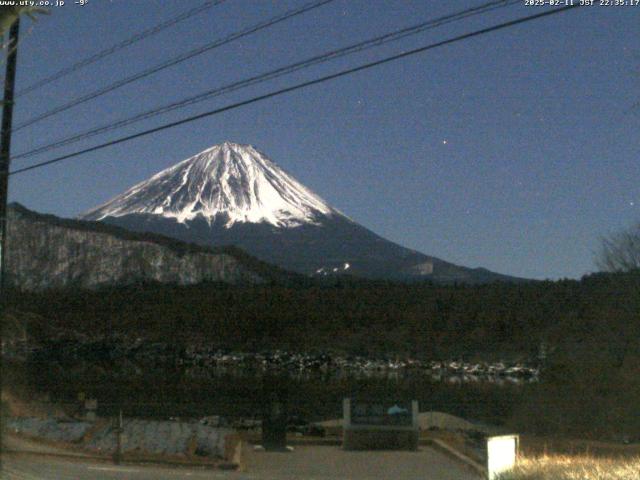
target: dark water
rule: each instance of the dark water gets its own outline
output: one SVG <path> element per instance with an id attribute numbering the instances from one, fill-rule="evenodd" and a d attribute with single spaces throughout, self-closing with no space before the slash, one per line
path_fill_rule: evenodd
<path id="1" fill-rule="evenodd" d="M 48 370 L 41 367 L 31 369 L 28 375 L 30 384 L 53 401 L 70 405 L 78 404 L 78 394 L 98 399 L 98 415 L 107 416 L 115 414 L 121 407 L 125 415 L 152 418 L 182 417 L 187 418 L 198 418 L 209 415 L 221 415 L 231 419 L 246 418 L 259 418 L 267 396 L 276 391 L 280 398 L 286 398 L 289 413 L 310 421 L 342 417 L 342 398 L 349 397 L 372 400 L 385 400 L 418 399 L 421 411 L 437 410 L 488 423 L 502 424 L 530 386 L 505 383 L 501 385 L 485 381 L 472 381 L 451 383 L 451 379 L 437 380 L 421 372 L 374 376 L 370 377 L 314 373 L 306 375 L 266 374 L 250 371 L 217 372 L 213 375 L 197 377 L 184 369 L 149 369 L 133 376 L 111 373 L 108 367 L 96 367 L 81 372 L 71 369 Z"/>

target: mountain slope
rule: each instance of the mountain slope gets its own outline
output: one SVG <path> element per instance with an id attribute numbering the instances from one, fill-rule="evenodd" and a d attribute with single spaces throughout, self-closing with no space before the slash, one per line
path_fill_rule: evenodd
<path id="1" fill-rule="evenodd" d="M 390 242 L 351 220 L 296 180 L 251 146 L 226 142 L 210 148 L 159 173 L 82 216 L 86 220 L 97 220 L 141 232 L 154 232 L 182 240 L 210 246 L 235 245 L 260 259 L 299 273 L 322 276 L 343 273 L 370 278 L 391 279 L 427 279 L 443 282 L 483 283 L 496 280 L 517 280 L 485 270 L 461 267 Z"/>

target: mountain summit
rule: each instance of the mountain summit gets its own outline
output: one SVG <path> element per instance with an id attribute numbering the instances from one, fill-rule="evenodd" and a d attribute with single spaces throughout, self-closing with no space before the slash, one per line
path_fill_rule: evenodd
<path id="1" fill-rule="evenodd" d="M 351 220 L 284 171 L 252 146 L 226 142 L 212 147 L 169 168 L 134 186 L 122 194 L 81 216 L 84 220 L 97 220 L 135 231 L 157 233 L 184 241 L 210 246 L 235 245 L 260 259 L 296 272 L 321 276 L 346 273 L 369 278 L 390 279 L 427 279 L 440 282 L 483 283 L 498 280 L 517 280 L 481 268 L 472 269 L 455 265 L 390 242 Z"/>
<path id="2" fill-rule="evenodd" d="M 84 219 L 99 220 L 109 217 L 121 217 L 133 214 L 149 214 L 174 219 L 183 224 L 200 216 L 210 224 L 222 221 L 227 229 L 238 223 L 266 223 L 278 227 L 293 227 L 306 223 L 314 223 L 318 216 L 338 213 L 319 197 L 285 172 L 265 156 L 251 146 L 225 142 L 208 149 L 171 167 L 136 185 L 124 193 L 84 215 Z"/>

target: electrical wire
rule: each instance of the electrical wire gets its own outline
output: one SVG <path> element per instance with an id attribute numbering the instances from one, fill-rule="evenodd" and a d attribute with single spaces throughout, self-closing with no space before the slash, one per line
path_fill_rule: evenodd
<path id="1" fill-rule="evenodd" d="M 206 112 L 113 140 L 101 144 L 12 171 L 8 175 L 14 175 L 53 164 L 88 153 L 96 151 L 112 146 L 198 120 L 281 95 L 319 84 L 394 61 L 447 45 L 496 31 L 508 28 L 545 17 L 562 13 L 581 6 L 580 4 L 574 4 L 520 18 L 471 32 L 394 55 L 312 80 L 274 91 Z"/>
<path id="2" fill-rule="evenodd" d="M 112 123 L 93 128 L 19 154 L 14 156 L 12 160 L 35 156 L 94 136 L 121 128 L 171 111 L 191 105 L 250 86 L 262 83 L 309 67 L 345 56 L 399 40 L 437 27 L 473 16 L 516 4 L 521 4 L 521 0 L 499 0 L 487 3 L 483 5 L 433 19 L 424 22 L 334 50 L 258 75 L 197 94 L 175 102 L 170 103 Z"/>
<path id="3" fill-rule="evenodd" d="M 335 0 L 317 0 L 301 7 L 293 9 L 247 28 L 187 52 L 133 75 L 117 81 L 104 87 L 43 113 L 20 124 L 13 128 L 13 133 L 48 118 L 122 87 L 147 77 L 165 69 L 171 67 L 202 54 L 264 29 L 332 2 Z"/>
<path id="4" fill-rule="evenodd" d="M 152 36 L 179 23 L 222 3 L 227 0 L 208 0 L 201 5 L 186 11 L 168 20 L 148 29 L 138 33 L 127 39 L 77 62 L 59 70 L 51 75 L 37 81 L 21 90 L 16 93 L 16 97 L 29 93 L 69 75 L 108 56 L 113 54 L 127 47 Z"/>

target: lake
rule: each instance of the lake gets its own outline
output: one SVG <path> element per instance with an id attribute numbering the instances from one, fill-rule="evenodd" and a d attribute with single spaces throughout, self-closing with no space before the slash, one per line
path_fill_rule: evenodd
<path id="1" fill-rule="evenodd" d="M 393 400 L 404 399 L 417 399 L 422 411 L 435 410 L 449 413 L 485 423 L 502 424 L 532 384 L 508 381 L 496 382 L 481 378 L 454 376 L 435 376 L 420 370 L 404 370 L 400 372 L 378 372 L 374 375 L 334 371 L 293 373 L 284 371 L 263 371 L 250 368 L 200 368 L 160 365 L 156 367 L 102 363 L 81 366 L 47 365 L 33 362 L 24 374 L 26 383 L 55 402 L 79 407 L 78 394 L 98 399 L 98 416 L 112 416 L 122 409 L 125 415 L 149 418 L 167 418 L 171 417 L 198 418 L 211 415 L 220 415 L 230 419 L 259 418 L 267 397 L 274 392 L 288 403 L 289 413 L 310 421 L 342 417 L 342 400 L 346 397 Z"/>

